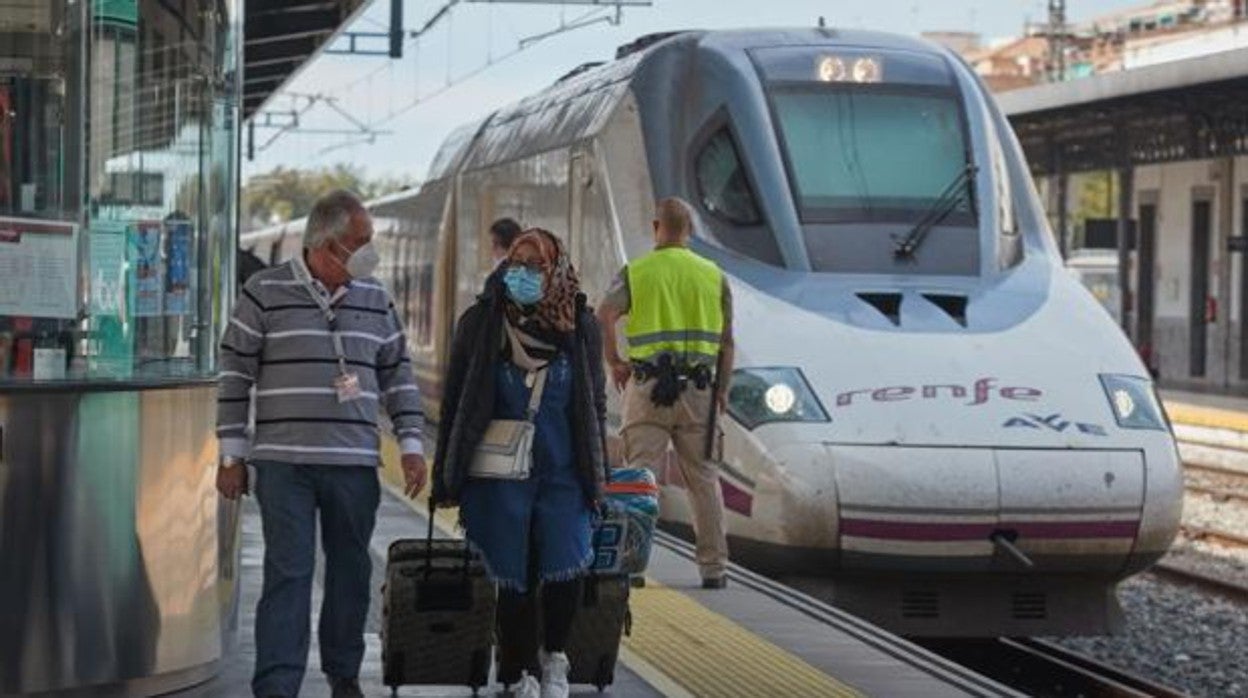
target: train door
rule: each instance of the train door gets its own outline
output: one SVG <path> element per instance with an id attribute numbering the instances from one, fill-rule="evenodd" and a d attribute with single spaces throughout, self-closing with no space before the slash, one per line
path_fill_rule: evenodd
<path id="1" fill-rule="evenodd" d="M 1141 203 L 1138 210 L 1138 251 L 1136 288 L 1137 292 L 1136 313 L 1137 317 L 1136 336 L 1136 346 L 1147 366 L 1152 370 L 1157 364 L 1154 352 L 1155 281 L 1157 204 L 1155 200 L 1148 200 Z"/>
<path id="2" fill-rule="evenodd" d="M 1209 271 L 1211 228 L 1211 201 L 1206 198 L 1193 200 L 1191 216 L 1191 252 L 1189 314 L 1189 373 L 1191 377 L 1204 377 L 1206 373 L 1208 338 Z"/>
<path id="3" fill-rule="evenodd" d="M 587 145 L 579 159 L 575 188 L 578 193 L 578 224 L 579 246 L 578 269 L 580 273 L 581 286 L 591 305 L 598 305 L 616 278 L 625 261 L 621 238 L 620 225 L 609 187 L 607 168 L 598 141 Z"/>
<path id="4" fill-rule="evenodd" d="M 437 231 L 436 254 L 434 302 L 432 330 L 435 338 L 435 354 L 439 370 L 448 365 L 450 347 L 455 324 L 459 316 L 456 310 L 460 256 L 459 249 L 460 225 L 459 209 L 462 193 L 459 184 L 453 179 L 445 196 L 440 224 Z"/>

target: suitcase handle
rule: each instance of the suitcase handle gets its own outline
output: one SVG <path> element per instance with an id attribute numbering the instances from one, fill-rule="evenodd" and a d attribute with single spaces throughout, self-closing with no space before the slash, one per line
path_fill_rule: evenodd
<path id="1" fill-rule="evenodd" d="M 431 496 L 428 504 L 426 548 L 424 576 L 426 582 L 430 578 L 433 568 L 433 541 L 436 506 Z M 466 543 L 464 550 L 464 554 L 461 572 L 463 579 L 467 580 L 470 575 L 470 566 L 472 555 L 470 548 Z"/>

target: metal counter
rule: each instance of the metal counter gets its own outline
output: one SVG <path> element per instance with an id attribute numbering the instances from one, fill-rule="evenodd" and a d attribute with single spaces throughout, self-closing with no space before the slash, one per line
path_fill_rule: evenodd
<path id="1" fill-rule="evenodd" d="M 209 678 L 232 643 L 237 624 L 238 509 L 215 493 L 215 388 L 209 380 L 177 385 L 0 387 L 0 695 L 54 691 L 59 695 L 145 695 L 184 687 Z"/>

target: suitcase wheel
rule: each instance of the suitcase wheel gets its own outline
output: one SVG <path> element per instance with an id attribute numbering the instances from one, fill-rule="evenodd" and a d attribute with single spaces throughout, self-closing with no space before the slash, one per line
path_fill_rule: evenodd
<path id="1" fill-rule="evenodd" d="M 603 693 L 606 687 L 612 684 L 614 679 L 613 663 L 609 657 L 601 657 L 598 668 L 593 682 L 599 693 Z"/>
<path id="2" fill-rule="evenodd" d="M 489 650 L 479 651 L 473 653 L 471 668 L 471 675 L 468 682 L 473 692 L 473 696 L 477 695 L 479 689 L 488 683 L 491 660 L 491 655 Z"/>

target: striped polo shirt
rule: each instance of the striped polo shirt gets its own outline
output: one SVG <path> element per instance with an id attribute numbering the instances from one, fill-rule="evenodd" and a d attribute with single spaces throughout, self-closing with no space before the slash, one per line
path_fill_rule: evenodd
<path id="1" fill-rule="evenodd" d="M 254 274 L 245 284 L 221 343 L 217 432 L 222 455 L 299 464 L 376 465 L 380 462 L 378 421 L 381 407 L 385 409 L 404 453 L 420 453 L 423 418 L 420 394 L 414 381 L 405 336 L 388 292 L 374 278 L 353 280 L 331 295 L 314 279 L 312 290 L 331 302 L 348 370 L 358 376 L 361 395 L 356 399 L 340 403 L 333 383 L 341 372 L 328 319 L 301 278 L 312 278 L 301 255 L 292 260 Z M 253 387 L 255 427 L 253 435 L 248 429 Z"/>

